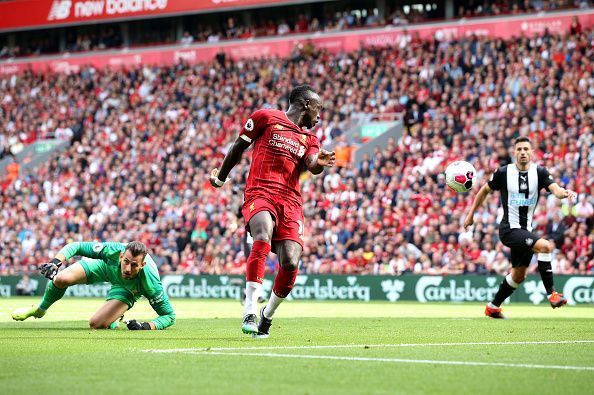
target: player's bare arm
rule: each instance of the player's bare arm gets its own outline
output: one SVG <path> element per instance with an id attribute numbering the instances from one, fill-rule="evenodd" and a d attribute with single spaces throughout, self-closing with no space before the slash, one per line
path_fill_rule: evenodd
<path id="1" fill-rule="evenodd" d="M 251 142 L 249 142 L 243 138 L 238 137 L 229 150 L 224 159 L 220 169 L 213 169 L 209 176 L 210 183 L 213 187 L 218 188 L 223 186 L 229 174 L 235 165 L 240 161 L 242 156 L 246 149 L 250 146 Z"/>
<path id="2" fill-rule="evenodd" d="M 464 222 L 464 227 L 467 231 L 467 229 L 474 224 L 473 218 L 476 211 L 484 202 L 487 197 L 492 191 L 488 184 L 486 182 L 481 189 L 480 189 L 475 198 L 472 206 Z"/>
<path id="3" fill-rule="evenodd" d="M 325 167 L 333 167 L 335 162 L 336 156 L 334 151 L 329 151 L 321 149 L 318 153 L 308 156 L 305 161 L 307 169 L 313 174 L 317 175 L 323 171 Z"/>
<path id="4" fill-rule="evenodd" d="M 558 184 L 554 183 L 548 187 L 548 189 L 556 198 L 561 199 L 569 198 L 570 201 L 575 201 L 577 197 L 577 196 L 576 192 L 560 187 Z"/>

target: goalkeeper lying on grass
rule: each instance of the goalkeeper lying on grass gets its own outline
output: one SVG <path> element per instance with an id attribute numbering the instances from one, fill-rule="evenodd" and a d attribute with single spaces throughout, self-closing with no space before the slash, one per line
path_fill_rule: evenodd
<path id="1" fill-rule="evenodd" d="M 52 261 L 39 266 L 41 273 L 50 280 L 44 294 L 43 299 L 38 307 L 16 309 L 11 316 L 15 320 L 21 321 L 31 317 L 40 318 L 44 316 L 48 308 L 65 294 L 67 287 L 76 284 L 90 284 L 108 282 L 112 284 L 105 303 L 89 320 L 89 324 L 92 329 L 112 329 L 118 327 L 118 320 L 141 296 L 145 296 L 159 317 L 150 322 L 140 322 L 133 320 L 126 323 L 129 330 L 139 330 L 164 329 L 175 323 L 175 314 L 163 289 L 157 268 L 146 247 L 143 243 L 135 241 L 127 244 L 112 242 L 105 243 L 85 242 L 74 242 L 65 246 Z M 83 256 L 83 259 L 58 273 L 59 265 L 75 256 Z"/>

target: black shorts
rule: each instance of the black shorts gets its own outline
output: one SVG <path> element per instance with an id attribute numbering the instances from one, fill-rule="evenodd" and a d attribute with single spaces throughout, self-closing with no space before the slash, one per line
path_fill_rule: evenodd
<path id="1" fill-rule="evenodd" d="M 531 261 L 534 253 L 532 249 L 536 241 L 541 238 L 530 231 L 523 229 L 508 229 L 504 230 L 500 229 L 499 234 L 501 242 L 511 250 L 511 259 L 512 267 L 528 267 Z"/>

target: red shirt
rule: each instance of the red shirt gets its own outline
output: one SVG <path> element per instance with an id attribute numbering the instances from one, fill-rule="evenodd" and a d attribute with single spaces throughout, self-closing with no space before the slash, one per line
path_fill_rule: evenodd
<path id="1" fill-rule="evenodd" d="M 302 197 L 300 191 L 299 176 L 306 169 L 305 160 L 308 156 L 316 154 L 320 149 L 320 143 L 317 137 L 309 132 L 302 129 L 287 118 L 284 111 L 263 109 L 253 113 L 244 126 L 239 136 L 249 142 L 254 142 L 254 149 L 245 194 L 246 200 L 256 195 L 274 196 L 275 198 L 286 199 L 298 204 L 302 205 Z"/>

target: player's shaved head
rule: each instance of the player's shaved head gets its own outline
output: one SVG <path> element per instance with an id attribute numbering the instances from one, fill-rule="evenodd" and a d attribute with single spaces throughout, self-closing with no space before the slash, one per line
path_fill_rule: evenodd
<path id="1" fill-rule="evenodd" d="M 313 128 L 319 120 L 319 115 L 322 109 L 322 100 L 314 88 L 308 85 L 302 85 L 294 87 L 289 96 L 289 104 L 290 106 L 287 115 L 293 118 L 292 120 L 300 127 Z"/>
<path id="2" fill-rule="evenodd" d="M 291 92 L 289 96 L 289 104 L 291 105 L 299 103 L 303 103 L 309 100 L 321 100 L 314 88 L 309 85 L 301 85 L 295 87 Z"/>

